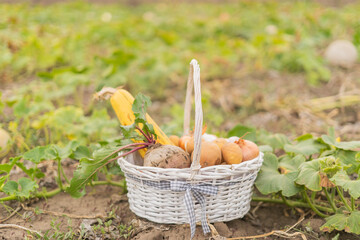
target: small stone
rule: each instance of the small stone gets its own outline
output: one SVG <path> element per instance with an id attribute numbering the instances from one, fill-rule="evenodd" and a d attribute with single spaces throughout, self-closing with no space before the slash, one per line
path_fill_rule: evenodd
<path id="1" fill-rule="evenodd" d="M 325 52 L 325 58 L 331 65 L 338 66 L 346 68 L 349 68 L 354 65 L 357 60 L 358 56 L 357 50 L 353 43 L 349 41 L 345 40 L 337 40 L 333 42 L 327 47 L 327 48 Z"/>

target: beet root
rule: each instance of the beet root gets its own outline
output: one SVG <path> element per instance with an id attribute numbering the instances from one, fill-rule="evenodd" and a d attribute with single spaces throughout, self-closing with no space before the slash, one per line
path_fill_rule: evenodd
<path id="1" fill-rule="evenodd" d="M 189 168 L 191 164 L 190 155 L 179 147 L 171 145 L 164 145 L 156 144 L 149 147 L 144 157 L 144 166 L 156 167 L 165 168 Z"/>

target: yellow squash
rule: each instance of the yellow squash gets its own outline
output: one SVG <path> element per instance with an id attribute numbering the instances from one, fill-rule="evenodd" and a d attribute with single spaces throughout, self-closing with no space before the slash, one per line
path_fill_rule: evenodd
<path id="1" fill-rule="evenodd" d="M 134 114 L 132 110 L 132 105 L 134 101 L 134 97 L 127 91 L 123 89 L 117 89 L 112 95 L 110 99 L 111 104 L 119 120 L 122 125 L 130 125 L 134 123 L 135 118 Z M 172 142 L 148 114 L 146 114 L 146 118 L 148 123 L 153 125 L 154 130 L 157 136 L 157 142 L 164 145 L 174 145 Z M 143 149 L 142 148 L 139 152 L 143 158 L 147 150 Z M 135 142 L 140 142 L 138 141 L 132 140 Z"/>

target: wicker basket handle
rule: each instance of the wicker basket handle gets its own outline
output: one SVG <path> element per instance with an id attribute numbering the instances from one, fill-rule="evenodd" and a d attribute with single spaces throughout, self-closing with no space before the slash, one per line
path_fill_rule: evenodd
<path id="1" fill-rule="evenodd" d="M 201 167 L 200 164 L 201 140 L 202 134 L 203 117 L 201 97 L 200 74 L 200 68 L 198 63 L 194 58 L 190 63 L 190 70 L 187 84 L 187 88 L 185 104 L 184 113 L 184 135 L 189 134 L 190 128 L 190 122 L 192 102 L 192 93 L 194 88 L 195 102 L 195 118 L 194 139 L 194 143 L 193 160 L 191 166 L 192 173 L 191 178 L 196 174 Z"/>

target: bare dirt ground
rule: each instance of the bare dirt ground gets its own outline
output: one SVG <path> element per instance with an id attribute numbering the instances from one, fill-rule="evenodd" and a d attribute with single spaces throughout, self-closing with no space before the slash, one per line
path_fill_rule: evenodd
<path id="1" fill-rule="evenodd" d="M 188 224 L 176 225 L 157 224 L 138 217 L 129 209 L 129 203 L 125 193 L 124 195 L 121 188 L 107 185 L 105 186 L 87 187 L 87 194 L 79 199 L 75 199 L 66 193 L 61 193 L 47 199 L 38 199 L 22 203 L 15 201 L 3 203 L 0 207 L 0 223 L 13 224 L 38 232 L 46 237 L 42 238 L 22 229 L 14 228 L 0 228 L 0 240 L 39 239 L 86 239 L 128 239 L 145 240 L 152 239 L 161 240 L 165 239 L 169 240 L 190 239 L 190 229 Z M 296 234 L 293 239 L 303 239 L 302 235 L 310 240 L 320 239 L 324 240 L 333 238 L 337 233 L 330 234 L 322 232 L 319 228 L 325 221 L 316 216 L 308 209 L 292 209 L 283 205 L 258 202 L 252 202 L 251 209 L 245 217 L 227 222 L 213 223 L 214 229 L 211 234 L 204 236 L 199 225 L 196 230 L 195 240 L 234 238 L 254 236 L 265 234 L 264 239 L 285 239 L 273 234 L 267 234 L 273 231 L 285 229 L 296 224 L 287 234 Z M 54 170 L 51 165 L 46 166 L 49 171 L 45 179 L 39 184 L 48 187 L 48 192 L 52 186 L 56 186 L 53 174 Z M 356 240 L 360 237 L 342 232 L 339 239 Z M 65 172 L 69 174 L 73 169 L 73 164 L 68 164 Z M 17 211 L 10 218 L 4 221 L 13 211 Z M 23 177 L 20 173 L 16 177 Z M 302 215 L 306 217 L 301 219 Z"/>

